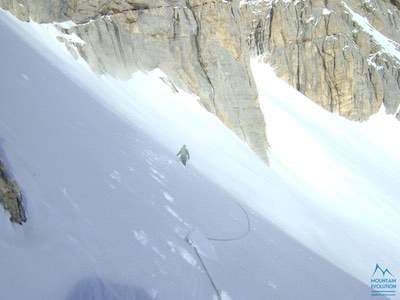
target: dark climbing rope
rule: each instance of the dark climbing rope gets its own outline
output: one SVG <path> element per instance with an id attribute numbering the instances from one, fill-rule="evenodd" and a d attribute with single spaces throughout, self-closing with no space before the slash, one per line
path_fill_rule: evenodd
<path id="1" fill-rule="evenodd" d="M 206 236 L 207 239 L 211 241 L 225 242 L 236 241 L 241 239 L 245 237 L 250 233 L 251 229 L 251 224 L 249 215 L 245 208 L 239 203 L 240 202 L 235 201 L 236 205 L 241 209 L 244 214 L 245 218 L 246 216 L 247 227 L 245 231 L 241 234 L 235 237 L 229 238 L 222 238 L 210 237 Z"/>
<path id="2" fill-rule="evenodd" d="M 217 295 L 218 299 L 218 300 L 222 300 L 221 294 L 209 271 L 200 255 L 200 254 L 195 246 L 192 245 L 192 249 L 193 248 L 196 255 L 202 266 L 202 267 L 206 274 L 213 288 Z M 190 244 L 190 241 L 187 242 Z"/>
<path id="3" fill-rule="evenodd" d="M 217 295 L 218 299 L 219 300 L 223 300 L 221 296 L 221 293 L 212 277 L 212 276 L 208 269 L 199 252 L 197 248 L 191 241 L 189 237 L 191 232 L 191 230 L 187 235 L 185 239 L 186 242 L 193 248 L 196 255 L 212 286 Z M 246 218 L 247 223 L 247 227 L 245 231 L 241 234 L 238 236 L 230 238 L 219 238 L 205 236 L 209 241 L 226 242 L 236 241 L 241 239 L 245 237 L 250 233 L 251 229 L 251 224 L 249 215 L 245 208 L 239 203 L 240 202 L 235 201 L 236 205 L 242 210 Z"/>

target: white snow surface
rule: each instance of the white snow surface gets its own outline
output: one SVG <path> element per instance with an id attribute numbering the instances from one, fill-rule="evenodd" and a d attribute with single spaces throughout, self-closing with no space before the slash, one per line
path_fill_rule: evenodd
<path id="1" fill-rule="evenodd" d="M 322 14 L 325 15 L 329 15 L 333 12 L 332 11 L 326 8 L 323 8 L 322 10 Z"/>
<path id="2" fill-rule="evenodd" d="M 175 93 L 161 78 L 166 76 L 159 70 L 134 73 L 128 82 L 93 74 L 82 60 L 76 62 L 55 38 L 59 34 L 54 26 L 20 22 L 6 13 L 0 12 L 0 35 L 5 46 L 0 49 L 0 56 L 7 67 L 0 73 L 4 95 L 0 102 L 0 133 L 2 153 L 24 193 L 29 222 L 22 227 L 10 225 L 6 214 L 0 213 L 0 289 L 15 299 L 86 299 L 95 292 L 112 296 L 94 299 L 127 299 L 134 294 L 140 299 L 211 299 L 216 295 L 192 248 L 184 239 L 194 231 L 202 232 L 201 236 L 232 237 L 241 233 L 246 224 L 243 213 L 234 202 L 239 201 L 246 206 L 251 215 L 252 231 L 243 240 L 232 242 L 215 242 L 211 248 L 202 238 L 202 249 L 216 249 L 212 260 L 203 259 L 227 299 L 295 299 L 361 299 L 369 297 L 367 285 L 376 262 L 395 271 L 400 262 L 400 205 L 398 200 L 400 181 L 399 138 L 400 123 L 382 112 L 363 123 L 354 123 L 324 111 L 275 76 L 272 68 L 256 60 L 251 62 L 267 124 L 271 166 L 267 167 L 230 131 L 199 105 L 195 96 L 183 92 Z M 188 168 L 181 166 L 174 156 L 182 144 L 187 144 L 191 155 Z"/>
<path id="3" fill-rule="evenodd" d="M 271 168 L 300 192 L 303 198 L 295 203 L 291 202 L 284 204 L 281 197 L 276 205 L 277 211 L 268 213 L 268 218 L 311 248 L 350 273 L 364 281 L 368 282 L 368 261 L 375 260 L 383 264 L 396 266 L 400 263 L 400 237 L 397 229 L 400 225 L 400 204 L 399 199 L 400 173 L 400 122 L 393 117 L 385 114 L 383 109 L 367 122 L 355 123 L 325 111 L 282 81 L 278 80 L 272 68 L 254 60 L 252 66 L 259 90 L 262 107 L 267 121 L 267 131 L 271 147 Z M 285 217 L 277 213 L 286 208 Z M 268 87 L 269 82 L 275 83 Z"/>

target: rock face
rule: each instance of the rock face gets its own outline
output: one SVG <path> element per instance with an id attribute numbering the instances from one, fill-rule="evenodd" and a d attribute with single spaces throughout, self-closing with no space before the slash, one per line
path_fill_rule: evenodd
<path id="1" fill-rule="evenodd" d="M 123 79 L 128 78 L 136 70 L 151 70 L 159 67 L 177 87 L 198 95 L 203 106 L 217 116 L 255 151 L 263 160 L 267 161 L 267 143 L 264 118 L 259 105 L 257 92 L 249 65 L 249 50 L 240 22 L 239 2 L 192 0 L 166 1 L 162 0 L 88 1 L 79 0 L 53 1 L 44 0 L 26 1 L 0 0 L 0 6 L 10 11 L 23 20 L 33 19 L 38 22 L 58 22 L 73 21 L 58 26 L 66 34 L 76 34 L 83 42 L 71 42 L 60 38 L 74 54 L 82 56 L 97 73 L 107 73 Z"/>
<path id="2" fill-rule="evenodd" d="M 353 120 L 365 120 L 380 109 L 383 103 L 387 113 L 395 114 L 398 109 L 400 101 L 400 45 L 396 42 L 400 42 L 400 20 L 399 1 L 395 0 L 347 0 L 343 1 L 331 0 L 305 0 L 301 1 L 280 1 L 250 2 L 242 6 L 243 20 L 249 30 L 249 43 L 253 53 L 265 55 L 265 61 L 272 64 L 276 69 L 277 74 L 301 92 L 326 109 Z"/>
<path id="3" fill-rule="evenodd" d="M 22 197 L 17 185 L 14 181 L 10 179 L 6 172 L 4 164 L 0 160 L 0 202 L 3 206 L 6 211 L 10 214 L 10 221 L 14 223 L 22 224 L 22 223 L 26 222 L 26 218 L 24 209 L 22 203 Z"/>
<path id="4" fill-rule="evenodd" d="M 272 0 L 257 1 L 251 0 L 233 1 L 175 0 L 0 0 L 0 7 L 9 10 L 23 21 L 58 22 L 59 30 L 65 34 L 76 35 L 78 39 L 59 38 L 75 57 L 82 56 L 95 72 L 109 74 L 124 79 L 137 70 L 151 70 L 159 67 L 177 87 L 198 95 L 203 106 L 218 117 L 254 150 L 262 159 L 267 160 L 266 150 L 268 145 L 265 133 L 265 125 L 249 63 L 250 55 L 262 55 L 266 62 L 275 66 L 278 75 L 321 106 L 352 120 L 365 120 L 384 106 L 387 113 L 399 116 L 400 90 L 400 36 L 400 5 L 398 0 L 304 0 L 300 1 Z"/>

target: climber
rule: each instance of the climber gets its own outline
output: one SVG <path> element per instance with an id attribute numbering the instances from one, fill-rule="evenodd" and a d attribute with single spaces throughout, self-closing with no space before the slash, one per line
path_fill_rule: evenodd
<path id="1" fill-rule="evenodd" d="M 188 149 L 187 150 L 186 145 L 183 145 L 179 152 L 178 151 L 177 155 L 184 166 L 186 166 L 187 161 L 190 159 L 190 155 Z"/>

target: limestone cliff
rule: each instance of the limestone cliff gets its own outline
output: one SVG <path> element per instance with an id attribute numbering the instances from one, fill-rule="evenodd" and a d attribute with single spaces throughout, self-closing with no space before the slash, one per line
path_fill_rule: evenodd
<path id="1" fill-rule="evenodd" d="M 188 0 L 166 1 L 161 0 L 89 1 L 70 0 L 64 1 L 28 1 L 0 0 L 0 6 L 9 10 L 21 19 L 26 21 L 30 18 L 38 22 L 61 22 L 70 21 L 67 26 L 59 25 L 60 29 L 68 34 L 76 34 L 84 43 L 75 43 L 63 40 L 72 52 L 77 49 L 76 55 L 82 56 L 96 72 L 110 74 L 123 79 L 128 78 L 135 71 L 159 68 L 180 88 L 198 95 L 205 108 L 216 115 L 257 153 L 262 159 L 267 160 L 267 144 L 264 119 L 259 106 L 257 92 L 249 66 L 249 53 L 240 22 L 239 3 L 220 1 Z"/>
<path id="2" fill-rule="evenodd" d="M 266 62 L 271 63 L 276 69 L 278 75 L 314 101 L 326 109 L 353 120 L 365 120 L 380 109 L 383 103 L 387 113 L 394 114 L 398 111 L 400 100 L 400 37 L 400 20 L 399 1 L 379 0 L 347 0 L 343 1 L 331 0 L 305 0 L 301 1 L 284 1 L 244 2 L 242 8 L 243 22 L 247 24 L 250 48 L 254 54 L 264 54 Z"/>
<path id="3" fill-rule="evenodd" d="M 66 34 L 76 34 L 83 42 L 60 38 L 75 57 L 82 56 L 95 72 L 109 74 L 124 79 L 137 70 L 151 70 L 159 67 L 176 86 L 186 91 L 196 94 L 205 108 L 216 115 L 255 151 L 262 159 L 267 160 L 266 150 L 268 145 L 265 132 L 265 122 L 260 108 L 256 89 L 249 65 L 250 55 L 262 55 L 266 62 L 274 66 L 279 76 L 324 108 L 353 120 L 365 120 L 384 106 L 387 113 L 394 114 L 400 120 L 400 46 L 400 5 L 398 0 L 267 0 L 263 1 L 247 0 L 238 1 L 208 0 L 0 0 L 0 7 L 10 11 L 22 20 L 29 21 L 58 23 L 58 29 Z"/>

